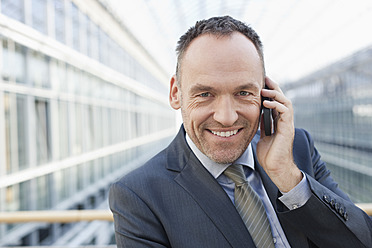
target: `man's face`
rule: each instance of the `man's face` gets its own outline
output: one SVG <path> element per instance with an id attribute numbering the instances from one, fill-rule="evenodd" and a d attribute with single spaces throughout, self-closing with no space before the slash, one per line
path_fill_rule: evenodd
<path id="1" fill-rule="evenodd" d="M 182 60 L 180 77 L 181 86 L 177 85 L 175 76 L 171 80 L 170 102 L 172 107 L 176 109 L 181 108 L 182 117 L 185 129 L 188 134 L 200 151 L 217 163 L 231 163 L 241 156 L 257 131 L 259 122 L 261 99 L 260 94 L 263 84 L 263 70 L 261 61 L 256 49 L 252 42 L 242 34 L 237 32 L 227 37 L 218 37 L 206 34 L 200 36 L 193 40 L 187 49 Z"/>

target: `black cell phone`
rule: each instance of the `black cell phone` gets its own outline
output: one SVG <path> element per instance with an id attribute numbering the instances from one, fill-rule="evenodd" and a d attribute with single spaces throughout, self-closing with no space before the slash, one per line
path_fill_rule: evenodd
<path id="1" fill-rule="evenodd" d="M 267 136 L 271 136 L 272 130 L 272 110 L 267 108 L 263 106 L 263 101 L 266 100 L 270 100 L 270 99 L 266 97 L 262 97 L 262 104 L 261 104 L 263 111 L 264 127 L 265 135 Z M 265 89 L 269 89 L 268 88 L 265 84 Z"/>

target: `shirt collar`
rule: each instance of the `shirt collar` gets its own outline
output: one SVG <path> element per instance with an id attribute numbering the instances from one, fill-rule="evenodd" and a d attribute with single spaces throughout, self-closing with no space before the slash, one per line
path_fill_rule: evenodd
<path id="1" fill-rule="evenodd" d="M 218 178 L 225 170 L 230 164 L 220 164 L 213 161 L 199 150 L 188 135 L 186 132 L 186 140 L 189 146 L 195 155 L 206 169 L 211 173 L 214 178 Z M 240 164 L 244 166 L 247 166 L 253 170 L 254 170 L 254 161 L 252 148 L 250 143 L 247 148 L 244 152 L 234 163 L 235 164 Z"/>

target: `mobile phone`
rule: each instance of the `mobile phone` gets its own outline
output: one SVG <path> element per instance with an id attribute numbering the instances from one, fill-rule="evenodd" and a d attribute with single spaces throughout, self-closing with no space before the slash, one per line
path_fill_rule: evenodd
<path id="1" fill-rule="evenodd" d="M 266 136 L 271 136 L 272 130 L 272 110 L 263 106 L 263 101 L 266 100 L 270 100 L 269 98 L 265 97 L 262 96 L 262 102 L 261 104 L 263 112 L 264 130 Z M 268 88 L 265 84 L 265 89 L 269 89 Z"/>

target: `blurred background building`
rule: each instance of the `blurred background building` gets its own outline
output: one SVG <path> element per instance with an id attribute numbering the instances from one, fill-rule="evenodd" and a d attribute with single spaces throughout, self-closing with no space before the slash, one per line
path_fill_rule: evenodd
<path id="1" fill-rule="evenodd" d="M 372 202 L 372 49 L 372 32 L 368 32 L 372 18 L 372 2 L 368 0 L 326 0 L 322 1 L 304 0 L 235 0 L 231 1 L 163 0 L 0 0 L 0 211 L 98 209 L 108 209 L 107 195 L 110 184 L 117 178 L 143 163 L 169 143 L 179 126 L 179 115 L 168 106 L 168 82 L 175 69 L 175 48 L 178 37 L 198 20 L 218 15 L 230 15 L 251 25 L 261 36 L 265 49 L 266 71 L 276 81 L 280 83 L 294 103 L 296 126 L 306 128 L 314 136 L 315 142 L 334 177 L 355 202 Z M 113 224 L 104 222 L 83 222 L 74 224 L 29 223 L 23 224 L 0 224 L 0 246 L 13 245 L 105 245 L 114 243 Z"/>
<path id="2" fill-rule="evenodd" d="M 334 178 L 339 184 L 341 189 L 348 193 L 353 202 L 372 202 L 372 46 L 362 50 L 323 69 L 292 83 L 285 85 L 286 93 L 292 100 L 295 110 L 295 126 L 304 128 L 310 132 L 314 139 L 317 149 L 322 153 L 322 160 L 326 162 Z"/>
<path id="3" fill-rule="evenodd" d="M 167 101 L 167 89 L 168 75 L 153 59 L 141 45 L 110 11 L 98 1 L 42 0 L 1 0 L 0 33 L 1 37 L 0 128 L 0 211 L 107 208 L 107 194 L 109 186 L 118 176 L 141 164 L 167 144 L 175 131 L 175 114 L 169 107 Z M 93 223 L 71 224 L 34 224 L 0 225 L 0 245 L 29 245 L 102 244 L 113 242 L 113 232 L 112 223 Z"/>

